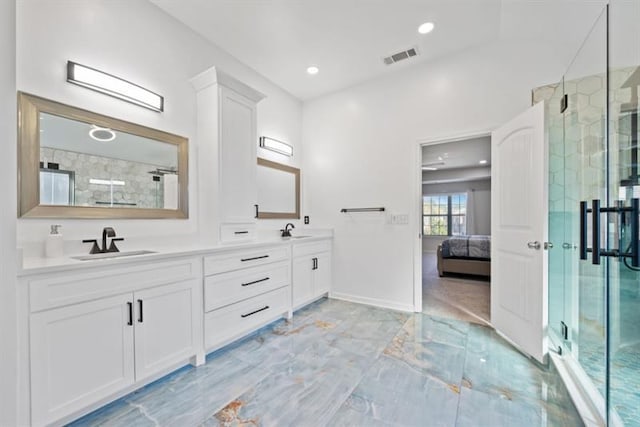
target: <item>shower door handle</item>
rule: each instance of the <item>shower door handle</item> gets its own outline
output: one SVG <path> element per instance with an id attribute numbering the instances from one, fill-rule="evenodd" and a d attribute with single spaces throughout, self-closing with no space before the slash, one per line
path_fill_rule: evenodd
<path id="1" fill-rule="evenodd" d="M 601 211 L 600 206 L 600 201 L 596 199 L 592 200 L 592 206 L 590 210 L 587 206 L 587 201 L 580 201 L 580 233 L 579 254 L 580 260 L 586 260 L 588 251 L 592 253 L 592 264 L 596 265 L 600 264 L 600 215 Z M 591 249 L 587 247 L 588 222 L 587 217 L 588 213 L 592 213 L 592 244 Z"/>
<path id="2" fill-rule="evenodd" d="M 592 215 L 592 246 L 591 250 L 592 256 L 592 264 L 596 265 L 600 265 L 600 224 L 601 226 L 600 215 L 601 210 L 600 207 L 600 200 L 594 199 L 592 202 L 592 207 L 591 211 Z"/>
<path id="3" fill-rule="evenodd" d="M 587 252 L 591 252 L 592 264 L 599 265 L 601 256 L 613 257 L 626 259 L 631 257 L 631 265 L 635 268 L 640 267 L 640 199 L 634 198 L 631 202 L 631 207 L 624 207 L 621 202 L 613 207 L 601 207 L 600 200 L 592 200 L 591 209 L 587 208 L 587 201 L 580 201 L 580 237 L 579 254 L 581 260 L 587 260 Z M 621 221 L 624 221 L 624 216 L 628 211 L 631 215 L 630 229 L 631 239 L 630 248 L 625 251 L 624 248 L 613 249 L 605 248 L 601 248 L 601 213 L 622 215 Z M 588 213 L 592 213 L 592 244 L 591 248 L 587 248 L 587 217 Z"/>
<path id="4" fill-rule="evenodd" d="M 632 199 L 631 212 L 631 263 L 632 267 L 636 268 L 640 267 L 640 199 L 635 198 Z"/>
<path id="5" fill-rule="evenodd" d="M 580 225 L 579 248 L 579 257 L 582 261 L 587 259 L 587 218 L 588 210 L 586 201 L 580 201 Z"/>

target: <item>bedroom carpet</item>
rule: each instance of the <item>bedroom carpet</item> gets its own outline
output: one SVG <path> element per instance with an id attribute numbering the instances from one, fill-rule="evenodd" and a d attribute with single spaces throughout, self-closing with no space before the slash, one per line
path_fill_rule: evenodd
<path id="1" fill-rule="evenodd" d="M 453 276 L 439 277 L 437 269 L 437 258 L 435 253 L 423 253 L 423 313 L 435 316 L 460 320 L 478 324 L 487 325 L 490 321 L 490 284 L 482 278 L 475 279 L 467 276 Z"/>

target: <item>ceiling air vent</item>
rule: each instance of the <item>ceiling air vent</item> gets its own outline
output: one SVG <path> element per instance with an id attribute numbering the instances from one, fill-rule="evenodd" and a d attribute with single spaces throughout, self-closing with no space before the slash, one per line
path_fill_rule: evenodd
<path id="1" fill-rule="evenodd" d="M 405 51 L 398 52 L 387 57 L 383 58 L 383 62 L 387 65 L 390 65 L 403 60 L 408 59 L 412 57 L 417 56 L 418 53 L 416 48 L 412 48 Z"/>

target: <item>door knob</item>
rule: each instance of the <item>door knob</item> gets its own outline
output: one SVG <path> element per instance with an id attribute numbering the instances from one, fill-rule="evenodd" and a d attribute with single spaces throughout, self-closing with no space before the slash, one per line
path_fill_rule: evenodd
<path id="1" fill-rule="evenodd" d="M 542 247 L 541 246 L 540 242 L 536 241 L 532 242 L 528 242 L 527 244 L 528 248 L 538 250 Z"/>
<path id="2" fill-rule="evenodd" d="M 544 249 L 547 250 L 552 249 L 554 246 L 552 242 L 545 242 L 544 245 Z"/>

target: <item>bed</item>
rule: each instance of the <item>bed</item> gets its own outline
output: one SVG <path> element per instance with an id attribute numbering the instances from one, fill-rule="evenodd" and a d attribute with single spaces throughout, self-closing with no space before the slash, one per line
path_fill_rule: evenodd
<path id="1" fill-rule="evenodd" d="M 469 274 L 470 275 L 490 276 L 490 236 L 476 235 L 471 235 L 467 236 L 452 236 L 444 241 L 438 246 L 437 255 L 437 264 L 438 272 L 440 277 L 447 273 Z"/>

